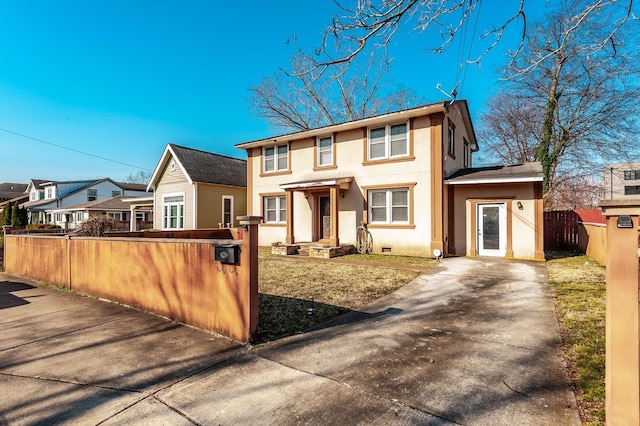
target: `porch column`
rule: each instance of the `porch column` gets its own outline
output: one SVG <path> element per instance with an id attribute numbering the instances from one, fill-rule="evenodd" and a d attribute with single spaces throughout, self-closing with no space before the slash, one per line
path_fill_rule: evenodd
<path id="1" fill-rule="evenodd" d="M 136 209 L 138 208 L 132 205 L 130 207 L 130 232 L 132 232 L 136 231 Z"/>
<path id="2" fill-rule="evenodd" d="M 338 210 L 339 196 L 339 186 L 334 186 L 330 188 L 330 217 L 331 215 L 330 224 L 330 237 L 329 242 L 330 246 L 335 247 L 339 247 L 338 226 L 338 216 L 339 208 Z"/>
<path id="3" fill-rule="evenodd" d="M 286 244 L 295 244 L 294 227 L 294 215 L 293 194 L 294 194 L 292 190 L 286 190 Z"/>

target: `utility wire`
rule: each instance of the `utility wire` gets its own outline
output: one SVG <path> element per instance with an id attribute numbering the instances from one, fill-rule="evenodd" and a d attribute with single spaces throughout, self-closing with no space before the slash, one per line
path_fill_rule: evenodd
<path id="1" fill-rule="evenodd" d="M 86 152 L 61 145 L 36 138 L 16 132 L 6 129 L 0 127 L 0 131 L 17 136 L 52 146 L 70 151 L 84 155 L 118 164 L 127 166 L 142 170 L 153 171 L 149 169 L 135 165 L 130 164 L 108 158 Z"/>

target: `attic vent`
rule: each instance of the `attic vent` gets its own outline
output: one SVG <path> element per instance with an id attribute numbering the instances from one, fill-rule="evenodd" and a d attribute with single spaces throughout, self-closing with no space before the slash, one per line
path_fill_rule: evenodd
<path id="1" fill-rule="evenodd" d="M 170 164 L 170 171 L 175 171 L 176 167 L 175 162 L 173 159 Z"/>

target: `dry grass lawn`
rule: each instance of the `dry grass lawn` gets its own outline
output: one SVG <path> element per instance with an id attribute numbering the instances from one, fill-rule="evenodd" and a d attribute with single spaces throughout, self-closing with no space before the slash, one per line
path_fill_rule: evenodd
<path id="1" fill-rule="evenodd" d="M 272 255 L 269 248 L 259 248 L 259 323 L 256 343 L 262 343 L 298 333 L 327 321 L 337 316 L 359 308 L 403 286 L 418 276 L 420 272 L 437 264 L 429 259 L 391 256 L 357 255 L 346 256 L 327 261 Z"/>
<path id="2" fill-rule="evenodd" d="M 554 287 L 556 295 L 556 305 L 563 343 L 563 349 L 569 368 L 570 375 L 575 384 L 578 406 L 583 423 L 591 425 L 605 425 L 605 419 L 605 302 L 605 268 L 585 256 L 556 253 L 547 261 L 550 283 Z"/>

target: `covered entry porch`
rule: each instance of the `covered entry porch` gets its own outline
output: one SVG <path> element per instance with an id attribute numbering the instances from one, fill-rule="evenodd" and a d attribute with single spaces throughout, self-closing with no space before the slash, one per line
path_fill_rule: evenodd
<path id="1" fill-rule="evenodd" d="M 319 180 L 303 181 L 283 184 L 279 185 L 286 193 L 286 235 L 285 244 L 272 245 L 274 253 L 286 255 L 295 254 L 307 254 L 313 257 L 332 257 L 347 254 L 353 251 L 353 244 L 341 244 L 339 236 L 339 220 L 340 204 L 349 190 L 354 177 L 342 177 Z M 295 234 L 296 226 L 305 228 L 306 235 L 311 235 L 311 240 L 299 241 Z M 301 199 L 301 197 L 293 197 L 296 192 L 303 194 L 305 203 L 295 202 L 296 198 Z"/>

